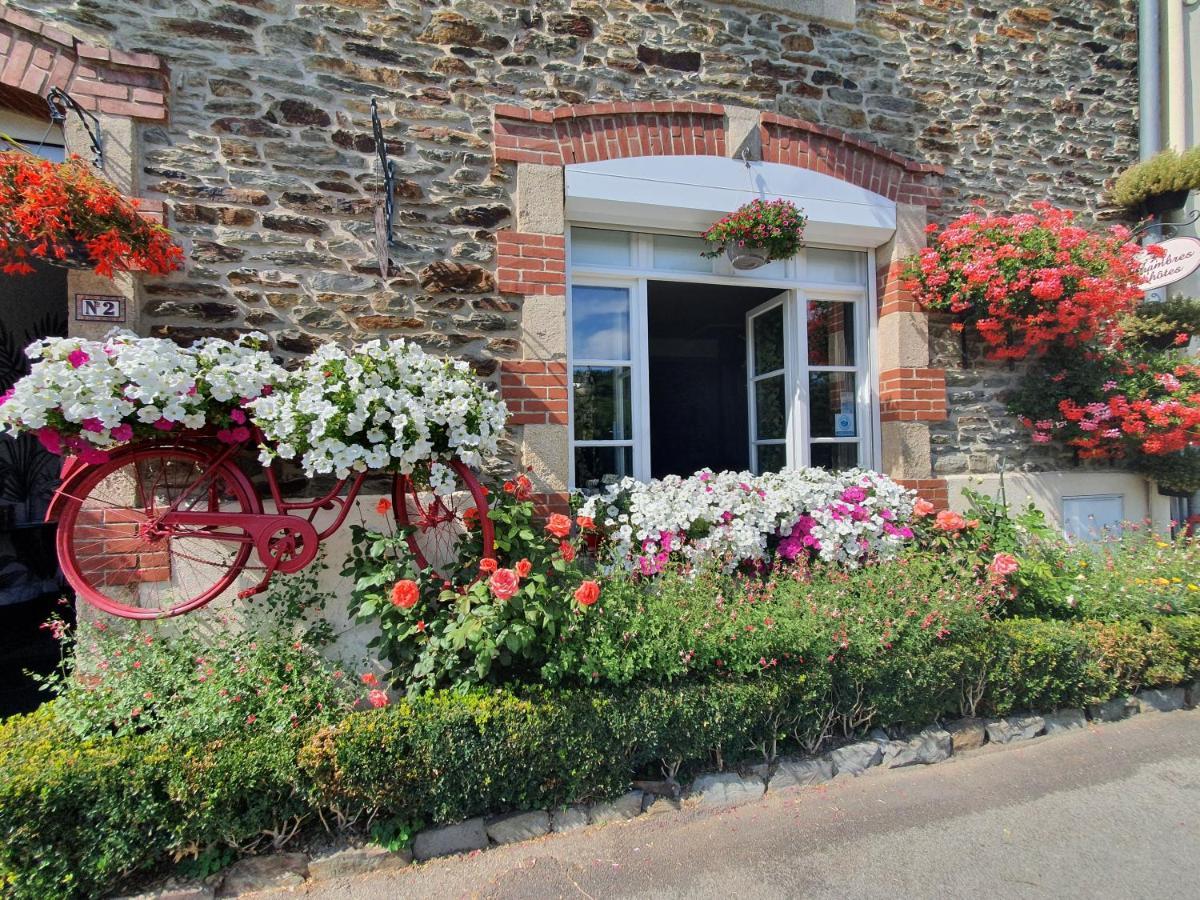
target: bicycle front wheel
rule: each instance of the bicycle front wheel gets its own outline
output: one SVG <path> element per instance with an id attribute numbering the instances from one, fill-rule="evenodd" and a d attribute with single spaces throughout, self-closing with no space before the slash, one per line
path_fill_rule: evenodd
<path id="1" fill-rule="evenodd" d="M 164 523 L 163 516 L 172 511 L 224 513 L 256 513 L 262 508 L 246 476 L 231 462 L 211 466 L 211 456 L 187 446 L 140 447 L 122 452 L 88 472 L 70 491 L 59 519 L 56 545 L 63 574 L 81 599 L 112 615 L 135 619 L 163 618 L 189 612 L 219 597 L 229 589 L 244 568 L 252 550 L 248 534 L 234 524 L 197 526 Z"/>
<path id="2" fill-rule="evenodd" d="M 486 558 L 494 558 L 493 524 L 488 515 L 487 493 L 471 469 L 458 459 L 447 462 L 426 461 L 417 465 L 411 474 L 396 476 L 393 489 L 393 501 L 398 524 L 408 529 L 407 542 L 414 559 L 420 568 L 434 573 L 448 582 L 469 585 L 480 578 L 479 563 Z"/>

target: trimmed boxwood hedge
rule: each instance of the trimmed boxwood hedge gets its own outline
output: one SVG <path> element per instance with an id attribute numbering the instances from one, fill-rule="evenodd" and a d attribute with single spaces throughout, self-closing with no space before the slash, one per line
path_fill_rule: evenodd
<path id="1" fill-rule="evenodd" d="M 871 673 L 831 665 L 802 672 L 775 672 L 755 680 L 694 682 L 625 692 L 514 690 L 432 695 L 399 702 L 383 710 L 354 713 L 333 727 L 180 746 L 167 744 L 150 733 L 121 739 L 79 740 L 57 720 L 52 704 L 0 724 L 0 894 L 21 898 L 92 896 L 110 890 L 130 875 L 180 855 L 214 846 L 255 847 L 318 817 L 328 823 L 393 817 L 432 825 L 490 812 L 550 807 L 607 797 L 625 790 L 636 775 L 693 771 L 815 741 L 831 720 L 868 726 L 927 723 L 936 717 L 961 715 L 970 686 L 977 686 L 980 714 L 1081 706 L 1141 687 L 1181 682 L 1200 673 L 1200 617 L 1178 616 L 1143 624 L 1007 620 L 958 643 L 952 638 L 921 659 L 888 659 L 887 671 Z"/>

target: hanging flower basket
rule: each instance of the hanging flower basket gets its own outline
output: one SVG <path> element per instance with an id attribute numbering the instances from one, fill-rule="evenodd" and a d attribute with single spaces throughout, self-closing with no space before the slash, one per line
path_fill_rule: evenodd
<path id="1" fill-rule="evenodd" d="M 701 255 L 707 258 L 713 258 L 724 253 L 736 269 L 748 270 L 757 268 L 772 260 L 786 259 L 795 255 L 803 245 L 803 235 L 807 217 L 788 200 L 765 201 L 756 199 L 716 222 L 701 235 L 710 245 Z"/>
<path id="2" fill-rule="evenodd" d="M 100 275 L 111 276 L 118 271 L 144 271 L 151 274 L 166 274 L 182 265 L 183 254 L 166 229 L 145 219 L 138 211 L 136 200 L 128 198 L 76 156 L 57 164 L 22 150 L 0 151 L 0 223 L 0 272 L 10 275 L 32 274 L 36 261 L 62 266 L 94 269 Z"/>

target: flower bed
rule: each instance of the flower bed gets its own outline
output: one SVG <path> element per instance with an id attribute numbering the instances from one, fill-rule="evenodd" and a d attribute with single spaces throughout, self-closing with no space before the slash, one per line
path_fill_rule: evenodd
<path id="1" fill-rule="evenodd" d="M 587 499 L 579 513 L 594 522 L 603 537 L 602 561 L 648 576 L 663 570 L 673 558 L 686 561 L 719 560 L 727 570 L 747 562 L 764 562 L 774 550 L 789 561 L 811 552 L 823 560 L 853 566 L 868 558 L 889 558 L 913 535 L 908 523 L 913 511 L 913 494 L 879 473 L 856 469 L 833 473 L 820 468 L 763 474 L 702 471 L 686 478 L 673 476 L 644 483 L 628 478 L 609 486 L 603 493 Z"/>

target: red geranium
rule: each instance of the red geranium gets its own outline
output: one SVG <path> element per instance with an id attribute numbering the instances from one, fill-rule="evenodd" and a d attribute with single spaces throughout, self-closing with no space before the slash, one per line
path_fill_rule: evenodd
<path id="1" fill-rule="evenodd" d="M 11 150 L 0 152 L 0 272 L 19 276 L 34 272 L 33 260 L 64 261 L 82 252 L 98 274 L 111 277 L 116 271 L 137 270 L 163 275 L 182 266 L 183 254 L 164 227 L 148 221 L 137 211 L 137 200 L 123 196 L 117 189 L 76 156 L 57 164 L 24 151 Z"/>
<path id="2" fill-rule="evenodd" d="M 987 345 L 986 357 L 1001 360 L 1044 356 L 1048 351 L 1075 347 L 1093 339 L 1109 344 L 1116 340 L 1116 317 L 1140 302 L 1138 246 L 1129 241 L 1130 231 L 1117 225 L 1100 235 L 1073 224 L 1073 214 L 1039 201 L 1032 212 L 1006 216 L 971 211 L 942 229 L 930 225 L 931 245 L 909 261 L 904 286 L 927 308 L 954 314 L 956 331 L 971 326 Z"/>

